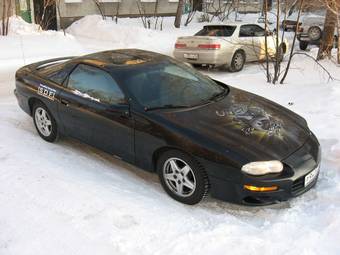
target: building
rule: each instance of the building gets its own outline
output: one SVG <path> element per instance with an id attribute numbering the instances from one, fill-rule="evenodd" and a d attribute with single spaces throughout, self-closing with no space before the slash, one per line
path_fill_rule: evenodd
<path id="1" fill-rule="evenodd" d="M 57 18 L 53 19 L 49 19 L 49 23 L 44 25 L 49 29 L 65 28 L 83 16 L 95 14 L 102 14 L 108 16 L 128 17 L 147 16 L 155 15 L 160 16 L 171 16 L 176 14 L 178 4 L 178 0 L 55 0 L 58 4 L 51 5 L 44 9 L 44 3 L 52 1 L 36 0 L 13 0 L 16 4 L 16 13 L 21 15 L 26 21 L 39 23 L 42 22 L 38 17 L 46 16 L 53 16 Z M 263 3 L 262 0 L 190 0 L 194 2 L 194 6 L 198 6 L 198 10 L 214 13 L 231 8 L 236 10 L 241 13 L 254 12 L 261 12 Z M 190 10 L 189 0 L 185 0 L 184 12 Z"/>
<path id="2" fill-rule="evenodd" d="M 173 16 L 177 12 L 178 0 L 61 0 L 59 8 L 60 14 L 60 18 L 59 22 L 61 27 L 66 27 L 76 20 L 86 15 L 95 14 L 99 14 L 102 12 L 107 16 L 132 17 L 136 17 L 141 15 L 152 16 L 150 15 L 165 16 Z M 240 12 L 260 12 L 262 8 L 262 0 L 241 0 L 237 1 L 227 0 L 194 0 L 194 4 L 198 6 L 201 10 L 205 10 L 209 12 L 216 12 L 216 10 L 223 10 L 223 6 L 235 4 L 234 6 Z M 184 8 L 184 11 L 189 9 L 188 8 Z M 187 3 L 185 7 L 189 7 Z"/>

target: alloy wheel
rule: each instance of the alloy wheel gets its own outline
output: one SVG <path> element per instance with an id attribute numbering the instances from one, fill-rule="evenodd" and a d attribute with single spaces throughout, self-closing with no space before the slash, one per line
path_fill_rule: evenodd
<path id="1" fill-rule="evenodd" d="M 35 111 L 35 120 L 37 128 L 42 135 L 46 137 L 50 136 L 52 132 L 52 124 L 51 119 L 47 111 L 41 107 L 37 107 Z"/>
<path id="2" fill-rule="evenodd" d="M 196 188 L 196 179 L 193 171 L 189 165 L 184 161 L 178 158 L 170 158 L 164 163 L 163 170 L 163 174 L 166 184 L 171 191 L 177 195 L 181 197 L 189 197 L 195 192 Z"/>

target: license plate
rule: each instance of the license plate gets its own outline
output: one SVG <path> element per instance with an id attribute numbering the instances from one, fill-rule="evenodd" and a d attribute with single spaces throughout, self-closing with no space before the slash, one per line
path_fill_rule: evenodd
<path id="1" fill-rule="evenodd" d="M 198 54 L 194 54 L 184 53 L 184 58 L 189 59 L 194 59 L 194 60 L 198 59 Z"/>
<path id="2" fill-rule="evenodd" d="M 305 176 L 304 186 L 306 187 L 307 186 L 311 183 L 312 183 L 315 178 L 317 177 L 319 169 L 319 165 L 318 167 Z"/>

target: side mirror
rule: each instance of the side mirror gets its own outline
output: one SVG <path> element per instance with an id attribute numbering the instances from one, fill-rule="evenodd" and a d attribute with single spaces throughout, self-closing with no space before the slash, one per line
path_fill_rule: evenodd
<path id="1" fill-rule="evenodd" d="M 125 103 L 127 104 L 119 104 L 111 105 L 108 107 L 106 111 L 111 115 L 113 115 L 123 117 L 129 117 L 130 115 L 130 108 L 129 104 Z"/>

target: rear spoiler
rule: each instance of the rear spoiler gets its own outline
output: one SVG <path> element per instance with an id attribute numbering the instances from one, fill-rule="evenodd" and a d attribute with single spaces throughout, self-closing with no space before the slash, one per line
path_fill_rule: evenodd
<path id="1" fill-rule="evenodd" d="M 65 62 L 74 58 L 76 57 L 74 56 L 70 56 L 68 57 L 54 58 L 52 59 L 41 61 L 28 65 L 27 67 L 32 70 L 39 70 L 41 69 L 49 66 L 52 65 Z"/>

